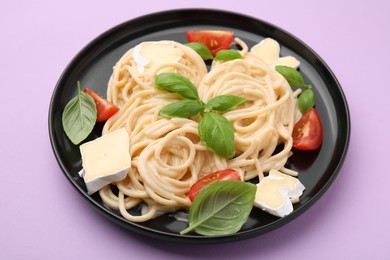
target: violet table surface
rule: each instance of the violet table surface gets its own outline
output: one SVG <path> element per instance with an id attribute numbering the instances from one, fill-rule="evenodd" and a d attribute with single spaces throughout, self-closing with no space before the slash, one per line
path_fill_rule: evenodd
<path id="1" fill-rule="evenodd" d="M 390 224 L 390 175 L 388 164 L 390 158 L 389 147 L 390 125 L 388 113 L 390 90 L 389 78 L 390 4 L 386 0 L 356 1 L 329 0 L 325 1 L 203 1 L 156 1 L 82 1 L 68 0 L 64 1 L 1 1 L 0 6 L 0 77 L 2 96 L 0 104 L 1 118 L 0 172 L 1 176 L 0 201 L 1 212 L 0 231 L 0 259 L 246 259 L 389 259 Z M 348 155 L 336 180 L 320 200 L 301 216 L 281 228 L 261 236 L 232 243 L 208 245 L 177 244 L 149 238 L 132 233 L 109 221 L 91 207 L 70 184 L 61 171 L 53 154 L 48 135 L 48 112 L 50 99 L 57 81 L 67 64 L 84 46 L 103 32 L 125 21 L 150 13 L 166 10 L 195 7 L 219 9 L 237 12 L 264 20 L 290 32 L 310 46 L 329 66 L 340 82 L 348 102 L 351 116 L 352 130 Z"/>

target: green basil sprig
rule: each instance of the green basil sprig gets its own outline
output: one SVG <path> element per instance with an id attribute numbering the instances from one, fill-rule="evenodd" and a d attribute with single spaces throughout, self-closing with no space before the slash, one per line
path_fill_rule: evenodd
<path id="1" fill-rule="evenodd" d="M 310 84 L 305 84 L 305 82 L 301 73 L 295 69 L 287 66 L 282 66 L 278 65 L 280 66 L 275 66 L 275 70 L 279 72 L 287 81 L 291 87 L 302 87 L 306 89 L 299 95 L 298 100 L 298 107 L 301 113 L 303 114 L 315 105 L 315 97 L 314 93 Z"/>
<path id="2" fill-rule="evenodd" d="M 312 89 L 306 89 L 299 95 L 298 100 L 298 107 L 302 114 L 303 114 L 311 108 L 314 107 L 315 101 L 315 97 L 314 93 Z"/>
<path id="3" fill-rule="evenodd" d="M 231 124 L 225 117 L 215 113 L 205 113 L 203 117 L 199 123 L 198 129 L 200 137 L 205 146 L 219 156 L 225 158 L 231 158 L 235 155 L 234 138 L 234 132 L 233 128 Z"/>
<path id="4" fill-rule="evenodd" d="M 184 99 L 186 100 L 181 100 L 167 105 L 162 108 L 160 112 L 160 116 L 171 118 L 173 117 L 188 118 L 194 116 L 199 113 L 203 111 L 203 104 L 200 102 L 196 100 Z"/>
<path id="5" fill-rule="evenodd" d="M 77 82 L 78 93 L 75 97 L 71 99 L 65 107 L 62 116 L 62 120 L 63 128 L 66 134 L 71 141 L 76 145 L 85 139 L 92 131 L 94 127 L 96 120 L 97 114 L 97 110 L 95 102 L 92 97 L 84 92 L 80 88 L 80 81 Z"/>
<path id="6" fill-rule="evenodd" d="M 311 88 L 311 85 L 307 84 L 305 84 L 303 77 L 301 73 L 295 69 L 291 67 L 287 66 L 277 65 L 279 66 L 275 66 L 275 70 L 277 71 L 286 79 L 290 86 L 295 87 L 300 87 Z"/>
<path id="7" fill-rule="evenodd" d="M 228 110 L 235 106 L 245 102 L 245 99 L 234 95 L 221 95 L 215 97 L 211 99 L 205 104 L 205 108 L 209 110 L 224 111 Z"/>
<path id="8" fill-rule="evenodd" d="M 256 185 L 246 182 L 230 180 L 224 180 L 210 184 L 203 188 L 195 198 L 189 210 L 189 227 L 181 231 L 180 234 L 186 234 L 193 231 L 201 235 L 209 236 L 226 235 L 238 232 L 246 221 L 253 207 L 256 191 Z"/>
<path id="9" fill-rule="evenodd" d="M 236 50 L 230 49 L 228 50 L 221 50 L 216 53 L 215 58 L 216 60 L 227 61 L 231 60 L 238 59 L 242 58 L 241 54 Z"/>
<path id="10" fill-rule="evenodd" d="M 198 93 L 196 88 L 189 79 L 177 73 L 162 73 L 157 76 L 155 80 L 155 85 L 158 87 L 178 94 L 185 98 L 193 100 L 199 100 L 199 98 Z"/>
<path id="11" fill-rule="evenodd" d="M 185 45 L 191 48 L 197 52 L 201 57 L 204 60 L 211 60 L 214 58 L 207 46 L 203 44 L 195 42 L 191 42 L 186 44 Z"/>
<path id="12" fill-rule="evenodd" d="M 187 99 L 181 100 L 164 106 L 160 111 L 160 116 L 171 118 L 174 117 L 189 118 L 198 114 L 203 116 L 200 121 L 198 127 L 199 134 L 202 141 L 208 149 L 212 151 L 219 156 L 225 158 L 231 158 L 235 155 L 234 138 L 234 132 L 231 123 L 223 116 L 213 112 L 212 110 L 224 112 L 239 104 L 246 102 L 244 98 L 239 97 L 232 95 L 224 95 L 218 96 L 208 101 L 206 104 L 200 100 L 198 93 L 195 87 L 188 79 L 181 75 L 176 73 L 164 73 L 157 75 L 155 81 L 155 86 L 176 93 Z M 208 111 L 205 113 L 206 108 Z"/>
<path id="13" fill-rule="evenodd" d="M 195 42 L 191 42 L 186 44 L 185 45 L 191 48 L 200 55 L 203 60 L 210 60 L 214 59 L 216 60 L 227 61 L 242 58 L 241 54 L 236 50 L 232 49 L 226 50 L 221 50 L 216 53 L 215 57 L 212 55 L 208 47 L 204 44 Z"/>

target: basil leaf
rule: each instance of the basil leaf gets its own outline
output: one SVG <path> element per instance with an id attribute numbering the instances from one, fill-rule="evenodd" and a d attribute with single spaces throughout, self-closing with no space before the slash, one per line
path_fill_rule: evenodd
<path id="1" fill-rule="evenodd" d="M 76 145 L 85 139 L 92 131 L 96 122 L 97 114 L 97 110 L 95 102 L 91 96 L 80 90 L 80 82 L 78 82 L 78 95 L 70 100 L 65 107 L 62 116 L 62 122 L 64 130 L 69 139 Z"/>
<path id="2" fill-rule="evenodd" d="M 227 61 L 231 60 L 238 59 L 242 58 L 241 54 L 236 50 L 231 49 L 229 50 L 221 50 L 216 53 L 215 58 L 217 60 Z"/>
<path id="3" fill-rule="evenodd" d="M 200 137 L 205 146 L 219 156 L 225 158 L 231 158 L 235 155 L 234 138 L 234 133 L 233 128 L 230 122 L 223 116 L 219 115 L 215 113 L 205 113 L 198 126 L 198 129 Z"/>
<path id="4" fill-rule="evenodd" d="M 311 89 L 307 89 L 300 94 L 298 98 L 298 107 L 301 113 L 303 114 L 313 107 L 315 103 L 315 97 L 314 93 Z"/>
<path id="5" fill-rule="evenodd" d="M 246 99 L 233 95 L 220 95 L 222 96 L 217 96 L 213 98 L 206 103 L 205 108 L 210 110 L 225 111 L 232 108 L 233 107 L 246 101 Z"/>
<path id="6" fill-rule="evenodd" d="M 178 94 L 185 98 L 195 100 L 199 100 L 199 98 L 197 90 L 190 80 L 183 76 L 177 73 L 164 73 L 157 75 L 155 81 L 155 85 L 158 87 Z"/>
<path id="7" fill-rule="evenodd" d="M 293 68 L 287 66 L 283 66 L 280 65 L 276 66 L 275 65 L 275 70 L 281 74 L 287 81 L 291 87 L 302 87 L 300 86 L 310 89 L 311 87 L 311 85 L 307 84 L 305 84 L 303 77 L 300 72 Z"/>
<path id="8" fill-rule="evenodd" d="M 246 221 L 253 207 L 256 191 L 257 190 L 256 185 L 245 182 L 230 180 L 224 180 L 210 184 L 201 190 L 199 194 L 195 198 L 189 210 L 189 227 L 181 231 L 180 234 L 185 234 L 191 231 L 194 231 L 199 234 L 207 236 L 222 235 L 232 234 L 238 232 Z"/>
<path id="9" fill-rule="evenodd" d="M 186 100 L 182 100 L 172 103 L 169 104 L 163 107 L 160 111 L 160 116 L 171 118 L 172 117 L 188 118 L 197 114 L 204 110 L 203 105 L 203 104 L 195 100 L 191 100 L 187 99 Z"/>
<path id="10" fill-rule="evenodd" d="M 184 44 L 191 48 L 199 54 L 203 60 L 209 60 L 213 59 L 213 56 L 207 46 L 203 44 L 195 42 L 191 42 L 191 43 Z"/>

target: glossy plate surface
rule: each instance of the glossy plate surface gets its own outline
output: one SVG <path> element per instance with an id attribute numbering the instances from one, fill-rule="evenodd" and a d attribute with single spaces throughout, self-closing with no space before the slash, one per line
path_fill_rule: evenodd
<path id="1" fill-rule="evenodd" d="M 203 9 L 185 9 L 156 13 L 134 19 L 119 25 L 99 36 L 78 53 L 65 70 L 59 80 L 52 96 L 49 112 L 49 132 L 54 153 L 62 170 L 73 186 L 102 214 L 116 223 L 132 231 L 156 238 L 181 242 L 205 243 L 234 241 L 263 234 L 284 225 L 304 212 L 327 190 L 339 172 L 347 152 L 350 134 L 350 119 L 347 103 L 341 87 L 333 74 L 321 58 L 309 47 L 289 33 L 264 21 L 236 13 Z M 103 205 L 99 195 L 88 195 L 82 178 L 77 175 L 81 167 L 80 149 L 70 142 L 63 131 L 61 120 L 62 112 L 66 104 L 77 92 L 76 83 L 79 79 L 83 87 L 89 87 L 101 93 L 106 93 L 107 83 L 117 60 L 129 49 L 144 41 L 173 40 L 186 44 L 185 31 L 202 29 L 233 30 L 235 36 L 240 38 L 248 44 L 249 48 L 266 37 L 271 37 L 282 45 L 281 56 L 292 55 L 301 61 L 300 70 L 307 82 L 313 85 L 316 96 L 316 108 L 322 120 L 324 134 L 321 148 L 313 152 L 301 152 L 296 150 L 288 162 L 288 167 L 299 171 L 299 178 L 306 188 L 300 203 L 295 204 L 293 213 L 283 218 L 277 218 L 256 208 L 253 209 L 247 222 L 239 232 L 233 235 L 214 237 L 204 237 L 196 235 L 179 235 L 179 231 L 185 228 L 187 224 L 177 220 L 168 214 L 163 215 L 153 220 L 143 223 L 132 223 L 126 220 L 117 212 Z M 87 140 L 100 136 L 102 125 L 98 124 Z"/>

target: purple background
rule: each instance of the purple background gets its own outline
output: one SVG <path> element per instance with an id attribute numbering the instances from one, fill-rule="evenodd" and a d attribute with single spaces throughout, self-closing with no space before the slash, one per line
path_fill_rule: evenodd
<path id="1" fill-rule="evenodd" d="M 1 87 L 0 168 L 1 179 L 0 196 L 1 219 L 0 224 L 0 259 L 136 259 L 150 259 L 217 258 L 223 256 L 227 259 L 382 259 L 389 257 L 390 226 L 389 221 L 390 173 L 388 169 L 390 125 L 387 114 L 390 94 L 389 75 L 390 17 L 388 13 L 390 6 L 387 0 L 355 1 L 328 0 L 324 1 L 202 1 L 113 1 L 104 2 L 67 0 L 63 1 L 0 1 L 0 83 Z M 216 8 L 238 12 L 265 20 L 290 32 L 312 47 L 328 64 L 342 85 L 349 104 L 352 124 L 352 132 L 348 155 L 341 171 L 333 184 L 321 199 L 303 215 L 286 225 L 265 235 L 233 243 L 213 245 L 181 245 L 150 239 L 127 231 L 105 219 L 83 199 L 64 176 L 57 163 L 50 145 L 48 133 L 48 111 L 50 99 L 57 81 L 66 66 L 79 50 L 101 33 L 120 23 L 151 12 L 188 7 Z"/>

